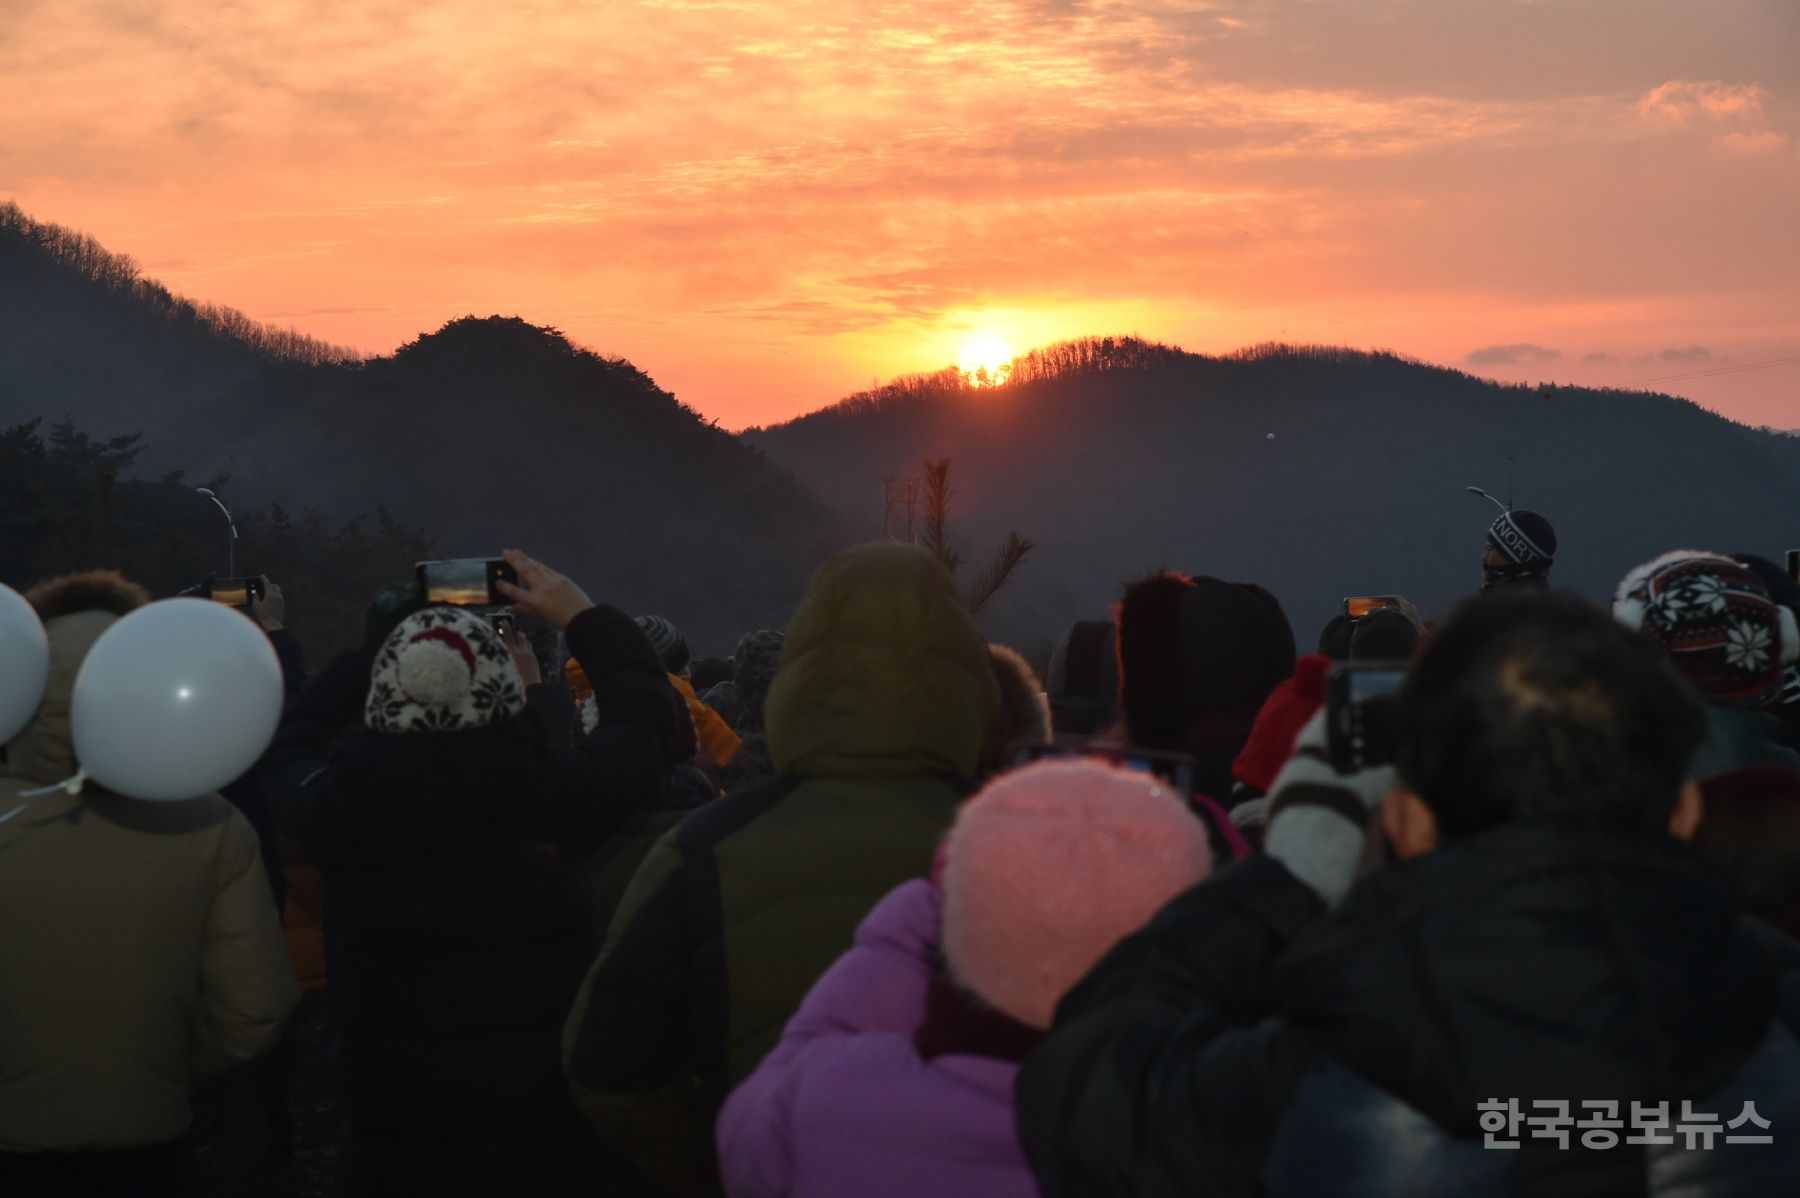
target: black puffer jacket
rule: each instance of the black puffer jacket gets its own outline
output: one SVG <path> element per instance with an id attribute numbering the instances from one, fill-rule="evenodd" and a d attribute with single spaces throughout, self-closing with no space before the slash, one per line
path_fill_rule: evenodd
<path id="1" fill-rule="evenodd" d="M 367 653 L 346 654 L 320 675 L 288 715 L 264 769 L 284 829 L 327 871 L 327 961 L 343 1022 L 340 1056 L 352 1189 L 367 1194 L 592 1194 L 620 1182 L 626 1169 L 599 1145 L 570 1104 L 560 1070 L 560 1028 L 602 931 L 581 885 L 581 869 L 595 848 L 653 798 L 673 754 L 684 750 L 686 713 L 636 623 L 610 608 L 593 608 L 569 625 L 569 642 L 601 695 L 602 723 L 566 751 L 551 748 L 529 715 L 474 731 L 408 735 L 350 732 L 321 763 L 327 741 L 359 710 L 368 685 Z"/>
<path id="2" fill-rule="evenodd" d="M 1331 916 L 1279 863 L 1262 858 L 1231 867 L 1170 905 L 1148 929 L 1119 946 L 1062 1004 L 1052 1037 L 1024 1064 L 1017 1089 L 1022 1132 L 1046 1195 L 1647 1195 L 1689 1198 L 1800 1192 L 1800 948 L 1735 909 L 1723 879 L 1685 845 L 1531 821 L 1470 838 L 1367 878 Z M 1529 1117 L 1535 1102 L 1568 1101 L 1574 1118 L 1589 1117 L 1584 1100 L 1615 1100 L 1629 1125 L 1632 1102 L 1682 1104 L 1736 1121 L 1748 1100 L 1773 1127 L 1720 1130 L 1711 1151 L 1669 1146 L 1582 1149 L 1577 1129 L 1565 1150 L 1521 1127 L 1519 1150 L 1483 1149 L 1479 1103 L 1514 1098 Z M 1774 1145 L 1724 1145 L 1724 1135 L 1774 1134 Z"/>

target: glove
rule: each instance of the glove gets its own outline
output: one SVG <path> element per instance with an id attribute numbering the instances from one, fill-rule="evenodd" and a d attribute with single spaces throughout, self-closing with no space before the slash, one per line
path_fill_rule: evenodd
<path id="1" fill-rule="evenodd" d="M 1373 812 L 1396 783 L 1392 766 L 1376 767 L 1341 775 L 1332 766 L 1327 748 L 1325 711 L 1321 710 L 1304 726 L 1295 743 L 1295 751 L 1276 778 L 1271 789 L 1264 851 L 1320 895 L 1328 908 L 1338 904 L 1356 881 Z"/>

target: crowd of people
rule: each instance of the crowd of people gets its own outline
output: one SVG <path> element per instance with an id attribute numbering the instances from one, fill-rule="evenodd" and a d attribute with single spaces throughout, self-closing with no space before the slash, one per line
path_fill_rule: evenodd
<path id="1" fill-rule="evenodd" d="M 23 596 L 48 648 L 41 696 L 6 746 L 0 785 L 0 1193 L 11 1196 L 244 1194 L 1004 1198 L 1148 1195 L 1769 1195 L 1800 1192 L 1800 586 L 1763 556 L 1678 549 L 1627 572 L 1608 606 L 1551 589 L 1557 537 L 1542 515 L 1502 508 L 1483 544 L 1480 593 L 1431 622 L 1400 595 L 1350 600 L 1304 655 L 1278 597 L 1254 585 L 1164 570 L 1126 586 L 1110 614 L 1072 625 L 1043 671 L 980 633 L 943 564 L 911 544 L 855 545 L 823 564 L 785 628 L 748 630 L 727 656 L 695 659 L 675 623 L 612 608 L 548 565 L 509 549 L 506 620 L 398 585 L 374 597 L 359 641 L 308 678 L 273 581 L 242 610 L 269 640 L 287 697 L 253 770 L 184 801 L 144 801 L 83 763 L 82 665 L 101 638 L 155 604 L 132 582 L 104 570 L 42 581 Z M 300 1093 L 329 1095 L 327 1128 L 311 1128 Z M 1370 699 L 1351 682 L 1386 670 L 1399 690 Z"/>

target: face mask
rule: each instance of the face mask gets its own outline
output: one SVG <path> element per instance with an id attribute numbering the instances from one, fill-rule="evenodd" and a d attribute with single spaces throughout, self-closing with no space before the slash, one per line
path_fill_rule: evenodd
<path id="1" fill-rule="evenodd" d="M 1543 588 L 1548 586 L 1544 571 L 1524 568 L 1515 564 L 1502 567 L 1484 567 L 1483 582 L 1480 593 L 1484 594 L 1511 586 L 1529 586 Z"/>

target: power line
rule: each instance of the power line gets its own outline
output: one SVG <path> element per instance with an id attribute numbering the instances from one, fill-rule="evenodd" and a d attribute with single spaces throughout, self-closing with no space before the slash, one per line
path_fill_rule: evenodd
<path id="1" fill-rule="evenodd" d="M 1782 358 L 1743 364 L 1723 366 L 1702 370 L 1641 379 L 1622 385 L 1630 386 L 1687 380 L 1800 364 L 1800 354 Z"/>

